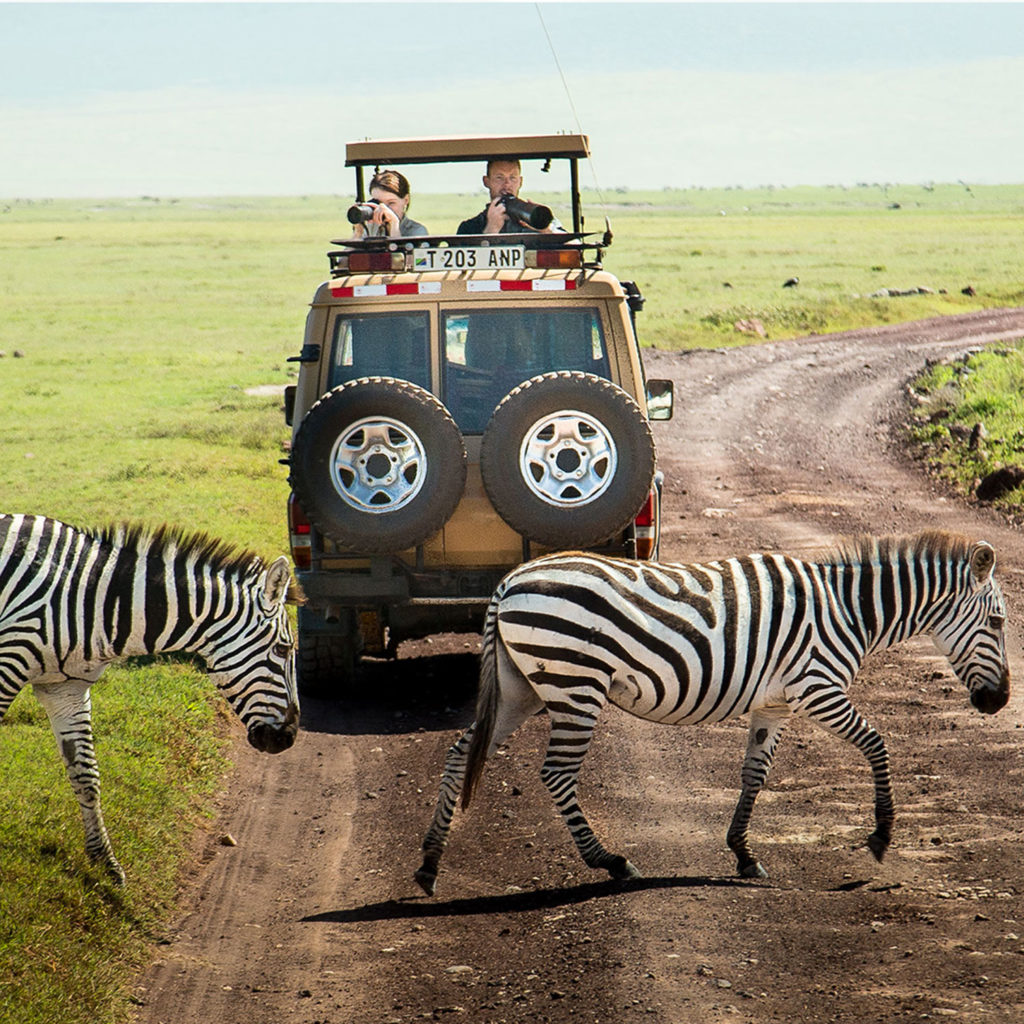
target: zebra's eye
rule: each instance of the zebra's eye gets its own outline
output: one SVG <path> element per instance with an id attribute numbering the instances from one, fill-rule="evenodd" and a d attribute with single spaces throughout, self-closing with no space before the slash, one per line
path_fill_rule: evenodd
<path id="1" fill-rule="evenodd" d="M 273 644 L 273 650 L 275 655 L 281 658 L 287 658 L 291 653 L 293 648 L 291 644 L 280 642 Z"/>
<path id="2" fill-rule="evenodd" d="M 1002 615 L 994 614 L 989 616 L 988 623 L 989 627 L 995 630 L 1002 630 L 1005 623 L 1005 617 Z"/>

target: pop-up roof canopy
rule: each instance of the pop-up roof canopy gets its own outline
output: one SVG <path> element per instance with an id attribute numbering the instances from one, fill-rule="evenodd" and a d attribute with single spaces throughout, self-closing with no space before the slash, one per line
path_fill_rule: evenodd
<path id="1" fill-rule="evenodd" d="M 570 134 L 527 136 L 475 136 L 368 140 L 348 143 L 346 147 L 346 166 L 368 166 L 383 163 L 395 164 L 438 163 L 475 161 L 504 156 L 521 159 L 567 159 L 574 160 L 589 157 L 589 144 L 587 136 Z"/>

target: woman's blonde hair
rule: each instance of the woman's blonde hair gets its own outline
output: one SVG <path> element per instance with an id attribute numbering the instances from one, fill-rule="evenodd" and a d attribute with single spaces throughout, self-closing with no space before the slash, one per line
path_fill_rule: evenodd
<path id="1" fill-rule="evenodd" d="M 376 172 L 370 182 L 369 189 L 380 188 L 393 193 L 403 199 L 411 199 L 410 183 L 406 177 L 396 170 L 390 169 Z"/>

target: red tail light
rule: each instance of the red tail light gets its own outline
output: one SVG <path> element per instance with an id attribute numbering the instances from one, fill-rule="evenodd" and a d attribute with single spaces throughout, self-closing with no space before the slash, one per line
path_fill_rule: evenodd
<path id="1" fill-rule="evenodd" d="M 394 262 L 391 252 L 382 253 L 353 253 L 348 256 L 348 272 L 353 273 L 358 272 L 387 271 L 394 269 Z M 400 257 L 399 269 L 404 266 L 404 257 Z"/>
<path id="2" fill-rule="evenodd" d="M 654 525 L 655 515 L 655 496 L 653 490 L 648 495 L 646 500 L 634 520 L 634 524 L 637 526 L 649 527 Z"/>
<path id="3" fill-rule="evenodd" d="M 634 532 L 636 547 L 636 558 L 642 560 L 649 560 L 655 555 L 658 543 L 657 497 L 653 489 L 634 519 Z"/>
<path id="4" fill-rule="evenodd" d="M 299 570 L 307 570 L 311 568 L 311 525 L 295 498 L 294 494 L 290 494 L 288 501 L 288 515 L 291 551 L 294 564 Z"/>

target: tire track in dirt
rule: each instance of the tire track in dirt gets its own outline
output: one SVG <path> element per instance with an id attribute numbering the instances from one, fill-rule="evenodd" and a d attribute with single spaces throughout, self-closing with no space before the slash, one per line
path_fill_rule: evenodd
<path id="1" fill-rule="evenodd" d="M 238 747 L 228 793 L 221 798 L 221 820 L 209 837 L 204 863 L 188 899 L 188 911 L 173 929 L 138 994 L 146 1005 L 146 1019 L 171 1024 L 208 1024 L 218 1021 L 261 1019 L 253 1010 L 254 1003 L 262 1006 L 267 1019 L 292 1012 L 300 995 L 277 965 L 283 954 L 298 958 L 298 967 L 307 974 L 320 969 L 319 959 L 326 955 L 326 939 L 305 932 L 299 939 L 293 910 L 309 897 L 309 884 L 331 871 L 340 876 L 347 863 L 355 801 L 353 754 L 333 737 L 307 737 L 303 759 L 262 756 L 242 745 Z M 295 793 L 312 791 L 330 804 L 331 830 L 320 824 L 320 815 L 296 804 Z M 320 869 L 303 879 L 303 865 L 315 859 Z"/>

